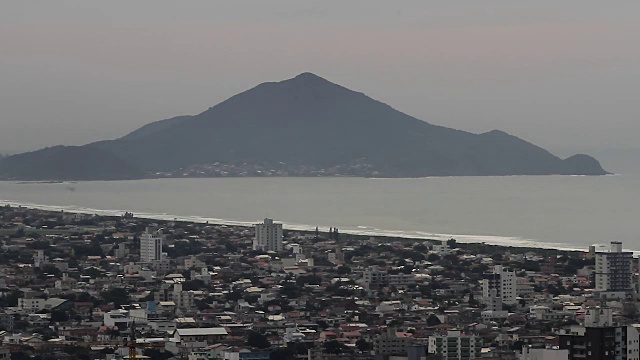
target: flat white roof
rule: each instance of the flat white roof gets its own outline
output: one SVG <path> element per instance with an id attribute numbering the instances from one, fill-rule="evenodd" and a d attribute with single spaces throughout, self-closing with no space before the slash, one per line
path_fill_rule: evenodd
<path id="1" fill-rule="evenodd" d="M 228 335 L 226 329 L 219 327 L 213 328 L 196 328 L 176 329 L 175 331 L 181 336 L 196 336 L 219 335 Z"/>

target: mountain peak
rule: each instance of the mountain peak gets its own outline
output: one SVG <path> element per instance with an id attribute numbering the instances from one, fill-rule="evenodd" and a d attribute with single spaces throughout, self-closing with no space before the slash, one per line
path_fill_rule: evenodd
<path id="1" fill-rule="evenodd" d="M 320 80 L 327 81 L 327 80 L 317 75 L 310 72 L 303 72 L 293 78 L 293 79 L 304 80 Z"/>
<path id="2" fill-rule="evenodd" d="M 340 86 L 335 84 L 324 78 L 310 72 L 304 72 L 292 78 L 282 82 L 286 83 L 290 83 L 298 85 L 307 87 L 308 86 L 327 86 L 325 85 Z"/>

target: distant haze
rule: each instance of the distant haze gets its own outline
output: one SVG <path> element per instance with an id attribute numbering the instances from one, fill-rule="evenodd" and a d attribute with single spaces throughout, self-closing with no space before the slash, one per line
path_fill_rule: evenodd
<path id="1" fill-rule="evenodd" d="M 565 155 L 579 151 L 619 149 L 636 148 L 640 140 L 640 107 L 638 103 L 640 76 L 640 24 L 637 20 L 640 2 L 562 1 L 543 0 L 527 2 L 487 1 L 432 2 L 428 1 L 263 1 L 98 1 L 4 1 L 0 15 L 0 153 L 25 151 L 56 144 L 83 144 L 100 139 L 119 137 L 147 123 L 177 115 L 198 113 L 234 94 L 265 81 L 278 81 L 308 70 L 384 102 L 428 122 L 475 132 L 500 129 Z"/>

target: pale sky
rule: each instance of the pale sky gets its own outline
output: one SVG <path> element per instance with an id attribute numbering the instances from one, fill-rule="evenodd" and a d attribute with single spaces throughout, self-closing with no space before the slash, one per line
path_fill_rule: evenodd
<path id="1" fill-rule="evenodd" d="M 278 81 L 308 71 L 370 96 L 428 122 L 475 132 L 501 129 L 553 150 L 639 147 L 640 133 L 640 1 L 560 1 L 554 0 L 518 1 L 337 0 L 173 1 L 50 1 L 4 0 L 0 9 L 0 152 L 19 152 L 57 144 L 84 144 L 96 140 L 119 137 L 146 123 L 182 114 L 196 114 L 237 93 L 265 81 Z"/>

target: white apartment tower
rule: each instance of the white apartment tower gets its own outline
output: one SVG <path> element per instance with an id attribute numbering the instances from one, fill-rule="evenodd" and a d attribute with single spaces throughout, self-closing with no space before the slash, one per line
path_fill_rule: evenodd
<path id="1" fill-rule="evenodd" d="M 451 330 L 445 335 L 434 335 L 429 337 L 428 344 L 428 353 L 439 355 L 444 359 L 459 360 L 467 360 L 474 359 L 481 356 L 482 344 L 482 338 L 476 336 L 463 334 L 460 330 Z"/>
<path id="2" fill-rule="evenodd" d="M 147 227 L 145 231 L 141 236 L 140 241 L 140 261 L 144 263 L 151 263 L 157 260 L 162 260 L 162 247 L 164 235 L 163 236 L 162 230 L 152 227 Z"/>
<path id="3" fill-rule="evenodd" d="M 495 265 L 493 273 L 485 274 L 483 281 L 483 301 L 488 305 L 492 304 L 492 307 L 495 307 L 495 297 L 501 299 L 503 304 L 512 305 L 516 303 L 516 295 L 517 281 L 515 272 L 504 269 L 502 265 Z"/>
<path id="4" fill-rule="evenodd" d="M 615 241 L 611 243 L 609 251 L 600 251 L 595 253 L 596 262 L 595 275 L 595 290 L 602 295 L 608 292 L 608 297 L 622 297 L 626 294 L 631 293 L 633 287 L 632 283 L 633 265 L 633 252 L 623 252 L 621 242 Z"/>
<path id="5" fill-rule="evenodd" d="M 34 261 L 34 267 L 38 268 L 42 267 L 47 264 L 48 264 L 48 257 L 44 254 L 44 250 L 37 250 L 33 257 Z"/>
<path id="6" fill-rule="evenodd" d="M 283 251 L 283 229 L 282 224 L 274 223 L 272 219 L 266 218 L 263 223 L 255 225 L 255 238 L 253 244 L 253 250 L 270 251 Z"/>

